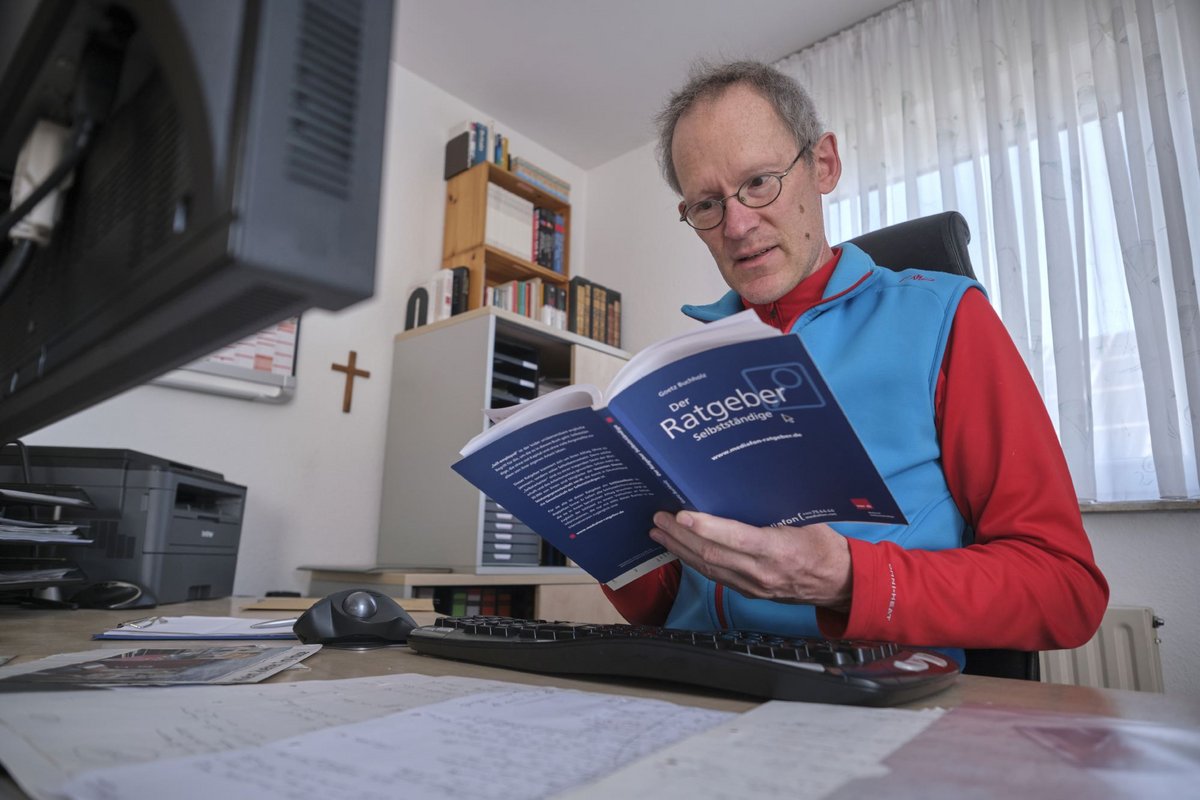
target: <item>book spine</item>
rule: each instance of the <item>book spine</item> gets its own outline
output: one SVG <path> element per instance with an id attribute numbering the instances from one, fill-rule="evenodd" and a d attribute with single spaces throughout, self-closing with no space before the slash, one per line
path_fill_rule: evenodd
<path id="1" fill-rule="evenodd" d="M 621 348 L 621 294 L 612 290 L 608 290 L 609 294 L 609 307 L 608 344 L 616 348 Z"/>
<path id="2" fill-rule="evenodd" d="M 536 180 L 548 188 L 564 195 L 569 195 L 571 185 L 566 181 L 534 164 L 525 159 L 513 158 L 513 170 Z"/>
<path id="3" fill-rule="evenodd" d="M 570 280 L 569 287 L 569 297 L 568 330 L 581 335 L 587 336 L 590 329 L 590 306 L 589 301 L 590 285 L 584 278 L 576 277 Z"/>
<path id="4" fill-rule="evenodd" d="M 523 181 L 552 196 L 564 202 L 569 202 L 569 195 L 565 192 L 558 188 L 546 183 L 538 177 L 529 174 L 517 169 L 511 171 Z"/>
<path id="5" fill-rule="evenodd" d="M 468 267 L 460 266 L 452 268 L 453 278 L 453 294 L 451 308 L 451 314 L 458 314 L 468 310 L 469 298 L 470 271 Z"/>
<path id="6" fill-rule="evenodd" d="M 551 249 L 551 268 L 560 274 L 564 272 L 565 221 L 565 217 L 561 214 L 557 213 L 553 215 L 553 227 Z"/>

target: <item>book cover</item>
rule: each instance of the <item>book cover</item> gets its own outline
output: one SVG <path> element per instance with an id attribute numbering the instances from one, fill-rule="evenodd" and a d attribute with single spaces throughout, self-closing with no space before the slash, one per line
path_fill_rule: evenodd
<path id="1" fill-rule="evenodd" d="M 488 413 L 497 424 L 467 443 L 454 469 L 604 584 L 617 588 L 675 558 L 648 537 L 654 512 L 693 509 L 761 526 L 796 526 L 821 522 L 908 523 L 799 337 L 779 333 L 748 311 L 645 348 L 617 374 L 604 394 L 590 385 L 569 386 L 517 407 Z"/>
<path id="2" fill-rule="evenodd" d="M 472 148 L 471 135 L 469 131 L 463 131 L 447 141 L 445 148 L 444 163 L 444 179 L 448 180 L 455 175 L 469 168 L 473 153 Z"/>

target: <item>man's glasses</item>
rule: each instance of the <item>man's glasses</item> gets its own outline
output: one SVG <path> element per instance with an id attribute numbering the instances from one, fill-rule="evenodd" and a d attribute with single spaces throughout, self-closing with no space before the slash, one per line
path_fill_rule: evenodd
<path id="1" fill-rule="evenodd" d="M 792 170 L 801 157 L 809 151 L 809 147 L 804 147 L 786 170 L 780 173 L 765 173 L 753 176 L 746 180 L 735 193 L 723 198 L 711 198 L 698 201 L 686 207 L 680 217 L 680 221 L 686 222 L 696 230 L 707 230 L 717 227 L 723 221 L 726 202 L 733 197 L 748 208 L 760 208 L 769 205 L 778 198 L 782 190 L 782 181 Z"/>

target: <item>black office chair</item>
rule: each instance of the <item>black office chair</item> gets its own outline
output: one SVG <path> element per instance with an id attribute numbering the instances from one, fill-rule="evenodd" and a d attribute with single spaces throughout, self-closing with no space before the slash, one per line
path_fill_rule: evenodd
<path id="1" fill-rule="evenodd" d="M 896 224 L 849 240 L 867 253 L 877 264 L 896 270 L 914 268 L 946 272 L 975 278 L 967 248 L 970 238 L 969 227 L 961 213 L 949 211 Z M 967 649 L 964 673 L 971 674 L 1039 681 L 1039 654 L 1035 651 L 988 649 Z"/>

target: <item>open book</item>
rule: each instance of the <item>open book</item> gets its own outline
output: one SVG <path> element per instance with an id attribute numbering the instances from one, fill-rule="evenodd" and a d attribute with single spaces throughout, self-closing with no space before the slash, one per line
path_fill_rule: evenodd
<path id="1" fill-rule="evenodd" d="M 571 385 L 519 406 L 489 413 L 496 424 L 467 443 L 453 468 L 600 581 L 615 589 L 675 558 L 648 537 L 654 512 L 693 509 L 761 526 L 787 526 L 836 521 L 902 524 L 908 523 L 798 336 L 782 334 L 747 311 L 646 347 L 623 367 L 603 394 L 591 385 Z"/>

